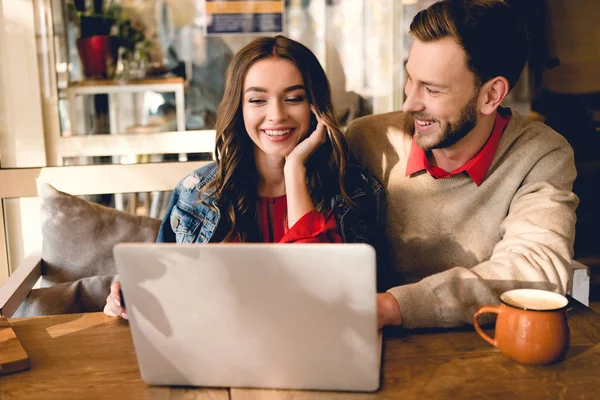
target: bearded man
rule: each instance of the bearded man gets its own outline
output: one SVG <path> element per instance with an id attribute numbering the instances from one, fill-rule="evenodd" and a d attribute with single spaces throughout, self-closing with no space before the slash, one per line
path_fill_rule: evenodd
<path id="1" fill-rule="evenodd" d="M 392 250 L 391 265 L 397 281 L 387 292 L 378 294 L 379 325 L 401 325 L 407 328 L 456 326 L 471 323 L 474 312 L 483 304 L 497 304 L 499 293 L 516 288 L 536 288 L 565 293 L 572 277 L 571 265 L 578 198 L 571 192 L 576 173 L 572 148 L 563 137 L 540 122 L 534 122 L 500 105 L 518 80 L 527 58 L 528 46 L 526 30 L 518 15 L 502 0 L 446 0 L 434 4 L 416 15 L 409 29 L 415 39 L 406 66 L 406 98 L 401 111 L 361 118 L 351 124 L 347 132 L 350 145 L 359 160 L 384 183 L 387 190 L 387 232 Z"/>

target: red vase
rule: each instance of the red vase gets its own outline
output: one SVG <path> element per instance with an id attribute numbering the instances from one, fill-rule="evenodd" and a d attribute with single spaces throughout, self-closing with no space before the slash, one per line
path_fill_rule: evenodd
<path id="1" fill-rule="evenodd" d="M 111 77 L 112 73 L 115 69 L 118 55 L 118 47 L 116 38 L 112 36 L 93 36 L 79 39 L 76 42 L 79 55 L 83 68 L 85 76 L 89 78 L 107 78 Z"/>

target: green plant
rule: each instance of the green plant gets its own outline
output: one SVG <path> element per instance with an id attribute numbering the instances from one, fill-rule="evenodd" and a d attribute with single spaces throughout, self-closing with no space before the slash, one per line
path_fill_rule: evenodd
<path id="1" fill-rule="evenodd" d="M 134 57 L 137 51 L 139 57 L 144 60 L 148 61 L 150 53 L 153 47 L 153 42 L 152 38 L 147 38 L 145 30 L 143 27 L 134 26 L 131 20 L 125 19 L 117 19 L 117 25 L 116 34 L 119 46 L 124 49 L 124 55 L 127 57 Z"/>
<path id="2" fill-rule="evenodd" d="M 154 38 L 147 37 L 145 28 L 135 23 L 127 17 L 123 7 L 115 2 L 115 0 L 68 0 L 67 5 L 67 12 L 70 20 L 79 28 L 80 38 L 84 38 L 99 35 L 111 35 L 116 38 L 119 47 L 122 47 L 125 57 L 132 58 L 137 54 L 138 57 L 147 61 L 152 50 Z"/>
<path id="3" fill-rule="evenodd" d="M 74 23 L 79 30 L 80 38 L 84 38 L 99 35 L 109 35 L 113 27 L 119 16 L 119 6 L 112 0 L 105 4 L 105 0 L 68 0 L 67 5 L 67 13 L 70 21 Z"/>

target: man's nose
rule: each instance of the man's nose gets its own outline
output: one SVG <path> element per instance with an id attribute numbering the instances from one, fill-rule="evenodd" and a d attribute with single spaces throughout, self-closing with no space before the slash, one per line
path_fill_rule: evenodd
<path id="1" fill-rule="evenodd" d="M 423 110 L 424 106 L 421 98 L 418 92 L 418 88 L 414 87 L 405 89 L 406 99 L 402 105 L 401 110 L 405 112 L 418 112 Z"/>

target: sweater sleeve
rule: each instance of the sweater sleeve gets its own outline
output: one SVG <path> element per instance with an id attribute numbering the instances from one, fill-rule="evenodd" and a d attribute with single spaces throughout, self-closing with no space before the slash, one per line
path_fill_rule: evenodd
<path id="1" fill-rule="evenodd" d="M 427 277 L 415 283 L 396 287 L 388 290 L 399 302 L 403 319 L 403 326 L 407 328 L 428 327 L 447 327 L 470 324 L 474 313 L 481 305 L 498 303 L 498 296 L 505 291 L 520 288 L 537 288 L 564 294 L 572 277 L 571 265 L 576 219 L 575 211 L 579 201 L 577 197 L 571 190 L 576 174 L 573 152 L 570 146 L 565 142 L 545 153 L 532 167 L 512 199 L 508 213 L 500 225 L 501 240 L 496 244 L 489 259 L 474 266 L 459 266 Z"/>
<path id="2" fill-rule="evenodd" d="M 343 241 L 339 233 L 335 219 L 332 214 L 327 218 L 315 210 L 311 210 L 304 215 L 290 228 L 286 231 L 279 243 L 342 243 Z"/>

